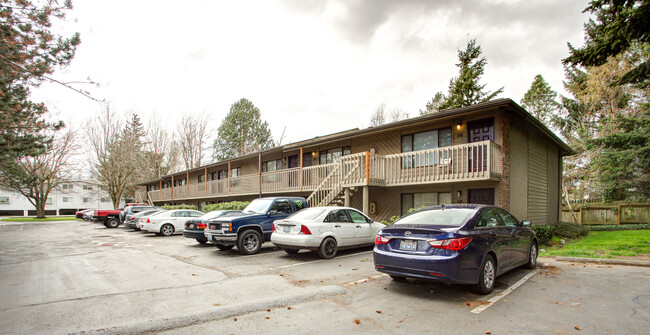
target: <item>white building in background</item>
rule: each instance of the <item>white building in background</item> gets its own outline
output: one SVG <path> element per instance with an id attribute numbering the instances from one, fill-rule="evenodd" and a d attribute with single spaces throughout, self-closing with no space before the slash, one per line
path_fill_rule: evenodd
<path id="1" fill-rule="evenodd" d="M 113 207 L 110 197 L 103 191 L 99 190 L 97 186 L 85 181 L 76 181 L 74 182 L 64 183 L 50 193 L 45 207 L 46 215 L 73 215 L 76 211 L 84 209 L 112 209 Z M 16 192 L 0 188 L 0 216 L 27 216 L 36 214 L 36 210 L 26 197 Z"/>

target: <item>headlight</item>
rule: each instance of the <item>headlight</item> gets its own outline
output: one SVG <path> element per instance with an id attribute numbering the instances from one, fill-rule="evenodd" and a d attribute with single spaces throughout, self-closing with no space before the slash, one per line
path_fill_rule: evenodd
<path id="1" fill-rule="evenodd" d="M 226 223 L 222 223 L 222 230 L 225 231 L 232 231 L 232 223 L 228 222 Z"/>

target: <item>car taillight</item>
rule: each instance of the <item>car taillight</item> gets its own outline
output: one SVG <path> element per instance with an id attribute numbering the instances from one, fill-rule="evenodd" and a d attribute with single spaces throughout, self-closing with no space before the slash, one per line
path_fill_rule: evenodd
<path id="1" fill-rule="evenodd" d="M 207 224 L 206 223 L 202 223 L 200 222 L 198 223 L 197 223 L 196 227 L 200 229 L 204 229 L 207 228 Z"/>
<path id="2" fill-rule="evenodd" d="M 380 235 L 376 235 L 375 242 L 375 244 L 385 244 L 389 243 L 390 239 L 384 236 Z"/>
<path id="3" fill-rule="evenodd" d="M 442 249 L 446 249 L 456 251 L 460 250 L 467 246 L 471 241 L 473 237 L 465 237 L 463 238 L 448 239 L 438 240 L 432 240 L 428 242 L 432 247 Z"/>
<path id="4" fill-rule="evenodd" d="M 146 220 L 146 223 L 151 223 L 150 219 L 148 217 Z"/>
<path id="5" fill-rule="evenodd" d="M 272 232 L 275 232 L 276 230 L 275 224 L 273 224 L 272 227 Z"/>
<path id="6" fill-rule="evenodd" d="M 301 225 L 300 232 L 300 234 L 309 235 L 311 235 L 312 234 L 310 230 L 305 225 Z"/>

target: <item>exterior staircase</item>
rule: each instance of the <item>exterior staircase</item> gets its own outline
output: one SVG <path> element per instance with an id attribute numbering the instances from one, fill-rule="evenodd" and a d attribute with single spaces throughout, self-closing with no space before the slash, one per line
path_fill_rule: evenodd
<path id="1" fill-rule="evenodd" d="M 306 199 L 311 208 L 312 207 L 335 205 L 340 206 L 343 202 L 344 186 L 350 177 L 356 173 L 360 166 L 359 162 L 357 160 L 351 164 L 345 165 L 345 169 L 342 168 L 344 164 L 338 164 L 333 167 L 332 170 L 311 195 Z"/>

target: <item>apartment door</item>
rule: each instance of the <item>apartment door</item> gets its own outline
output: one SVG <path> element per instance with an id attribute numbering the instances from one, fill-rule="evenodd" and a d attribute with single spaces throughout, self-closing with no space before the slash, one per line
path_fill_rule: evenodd
<path id="1" fill-rule="evenodd" d="M 288 157 L 288 168 L 290 169 L 295 168 L 299 168 L 300 166 L 299 155 L 293 155 Z M 289 185 L 290 187 L 294 187 L 298 186 L 298 177 L 299 173 L 298 171 L 294 171 L 290 173 L 289 178 Z"/>
<path id="2" fill-rule="evenodd" d="M 303 187 L 309 185 L 310 185 L 312 179 L 311 178 L 311 171 L 313 170 L 303 170 L 302 175 L 302 181 Z M 312 166 L 312 154 L 310 153 L 304 153 L 302 158 L 303 164 L 303 169 Z"/>
<path id="3" fill-rule="evenodd" d="M 479 204 L 494 205 L 495 198 L 494 195 L 494 188 L 490 188 L 486 189 L 468 189 L 468 203 Z"/>
<path id="4" fill-rule="evenodd" d="M 494 141 L 494 118 L 481 120 L 468 123 L 468 134 L 470 143 L 485 141 L 487 140 Z M 479 172 L 487 170 L 487 145 L 480 146 L 474 146 L 469 148 L 469 164 L 470 172 Z"/>

